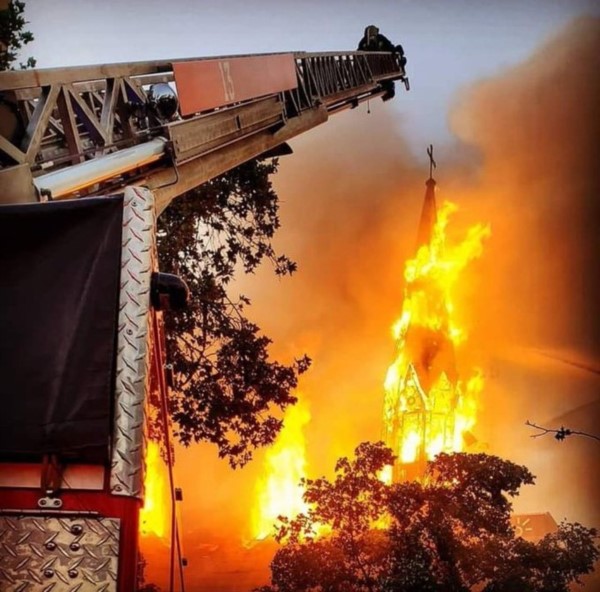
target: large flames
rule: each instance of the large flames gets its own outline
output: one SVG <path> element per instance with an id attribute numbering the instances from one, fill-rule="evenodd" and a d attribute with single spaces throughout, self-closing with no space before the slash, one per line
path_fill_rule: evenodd
<path id="1" fill-rule="evenodd" d="M 450 215 L 456 210 L 456 206 L 446 201 L 433 220 L 429 241 L 420 245 L 414 258 L 405 263 L 405 293 L 401 314 L 392 329 L 397 348 L 396 358 L 389 368 L 385 379 L 384 434 L 386 441 L 398 457 L 398 465 L 394 478 L 399 479 L 417 475 L 424 467 L 424 463 L 439 453 L 463 450 L 465 437 L 476 421 L 477 397 L 483 386 L 483 378 L 479 370 L 466 380 L 459 379 L 455 358 L 455 348 L 466 339 L 466 333 L 456 322 L 453 300 L 453 290 L 463 270 L 468 263 L 482 254 L 484 239 L 490 235 L 489 226 L 478 224 L 470 228 L 464 240 L 455 246 L 446 243 L 446 229 Z M 410 472 L 403 471 L 401 466 L 419 464 Z M 393 479 L 389 472 L 384 478 Z"/>
<path id="2" fill-rule="evenodd" d="M 293 517 L 307 510 L 307 506 L 303 499 L 304 491 L 299 482 L 306 476 L 305 440 L 303 430 L 311 418 L 306 403 L 299 401 L 295 406 L 288 408 L 284 418 L 283 427 L 275 443 L 266 453 L 264 463 L 264 476 L 256 483 L 256 500 L 252 515 L 252 529 L 254 538 L 261 540 L 273 534 L 274 526 L 279 515 Z"/>
<path id="3" fill-rule="evenodd" d="M 462 451 L 476 420 L 478 395 L 484 386 L 482 372 L 475 369 L 467 379 L 458 376 L 454 350 L 467 339 L 466 330 L 458 324 L 453 303 L 453 290 L 468 263 L 482 254 L 484 241 L 490 234 L 490 226 L 478 224 L 469 229 L 464 240 L 456 244 L 446 244 L 446 230 L 450 216 L 458 207 L 446 201 L 439 211 L 435 213 L 435 200 L 431 194 L 433 211 L 429 239 L 420 245 L 414 258 L 405 262 L 405 293 L 401 314 L 391 329 L 398 349 L 385 378 L 384 435 L 387 443 L 398 457 L 397 466 L 381 476 L 386 481 L 419 477 L 427 462 L 441 452 Z M 274 524 L 280 515 L 292 517 L 307 510 L 300 481 L 306 474 L 305 445 L 303 428 L 310 418 L 305 406 L 300 403 L 286 412 L 283 428 L 274 446 L 266 453 L 263 477 L 257 481 L 255 502 L 252 514 L 253 538 L 263 539 L 272 534 Z"/>
<path id="4" fill-rule="evenodd" d="M 166 464 L 161 455 L 160 444 L 148 439 L 146 450 L 146 464 L 144 505 L 140 513 L 140 533 L 144 536 L 154 536 L 164 540 L 169 536 L 171 499 Z"/>

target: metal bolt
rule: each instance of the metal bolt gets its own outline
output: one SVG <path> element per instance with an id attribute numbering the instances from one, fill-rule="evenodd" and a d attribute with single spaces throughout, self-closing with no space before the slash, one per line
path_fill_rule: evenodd
<path id="1" fill-rule="evenodd" d="M 78 577 L 79 573 L 77 569 L 69 569 L 68 572 L 68 576 L 73 579 Z"/>
<path id="2" fill-rule="evenodd" d="M 79 551 L 81 547 L 80 543 L 74 542 L 70 544 L 70 549 L 73 551 Z"/>
<path id="3" fill-rule="evenodd" d="M 38 501 L 38 502 L 40 506 L 45 506 L 47 504 L 47 500 L 44 498 L 43 498 Z"/>
<path id="4" fill-rule="evenodd" d="M 47 550 L 52 551 L 56 549 L 56 543 L 52 541 L 48 541 L 45 546 Z"/>
<path id="5" fill-rule="evenodd" d="M 43 573 L 43 575 L 47 578 L 52 578 L 54 575 L 54 570 L 50 568 L 46 568 Z"/>
<path id="6" fill-rule="evenodd" d="M 80 524 L 74 524 L 71 528 L 71 533 L 77 536 L 82 534 L 83 530 L 83 526 Z"/>

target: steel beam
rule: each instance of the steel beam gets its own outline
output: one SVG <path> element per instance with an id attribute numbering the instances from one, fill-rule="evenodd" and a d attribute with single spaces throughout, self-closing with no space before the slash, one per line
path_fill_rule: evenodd
<path id="1" fill-rule="evenodd" d="M 180 166 L 176 170 L 170 169 L 162 170 L 150 175 L 144 184 L 154 191 L 156 202 L 157 211 L 160 215 L 174 198 L 229 170 L 242 163 L 252 159 L 302 133 L 328 120 L 328 112 L 323 106 L 289 120 L 284 126 L 274 133 L 265 131 L 247 137 Z"/>

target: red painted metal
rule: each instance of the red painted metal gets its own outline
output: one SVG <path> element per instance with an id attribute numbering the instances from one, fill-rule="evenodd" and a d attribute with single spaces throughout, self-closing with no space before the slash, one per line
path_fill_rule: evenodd
<path id="1" fill-rule="evenodd" d="M 83 514 L 87 512 L 95 512 L 104 517 L 119 518 L 121 522 L 120 530 L 119 555 L 118 590 L 122 592 L 130 592 L 136 589 L 138 549 L 139 516 L 141 501 L 135 498 L 112 495 L 104 492 L 77 491 L 63 490 L 60 495 L 63 505 L 60 511 L 78 514 Z M 18 510 L 30 510 L 41 511 L 37 504 L 38 499 L 43 496 L 39 490 L 26 488 L 1 488 L 0 493 L 0 508 Z"/>
<path id="2" fill-rule="evenodd" d="M 172 64 L 182 116 L 189 115 L 233 103 L 297 88 L 297 82 L 294 54 L 275 54 L 273 55 L 239 57 L 235 58 L 176 62 Z"/>

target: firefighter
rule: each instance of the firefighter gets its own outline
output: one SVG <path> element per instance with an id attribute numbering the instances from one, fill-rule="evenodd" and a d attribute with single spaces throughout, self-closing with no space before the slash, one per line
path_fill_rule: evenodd
<path id="1" fill-rule="evenodd" d="M 370 25 L 365 28 L 364 36 L 360 41 L 358 47 L 358 51 L 379 51 L 392 52 L 398 56 L 400 65 L 404 68 L 407 62 L 402 45 L 395 45 L 386 37 L 379 33 L 379 28 L 373 25 Z"/>
<path id="2" fill-rule="evenodd" d="M 394 51 L 394 46 L 388 38 L 379 33 L 379 28 L 373 25 L 370 25 L 365 28 L 364 36 L 359 43 L 358 50 L 361 51 L 385 51 L 390 52 Z"/>
<path id="3" fill-rule="evenodd" d="M 365 29 L 363 38 L 359 42 L 358 51 L 373 51 L 390 52 L 396 55 L 400 66 L 404 68 L 407 62 L 402 45 L 394 45 L 389 39 L 379 32 L 379 28 L 373 25 L 369 25 Z M 385 101 L 389 100 L 395 96 L 395 86 L 393 81 L 385 81 L 382 85 L 385 91 L 382 99 Z"/>

